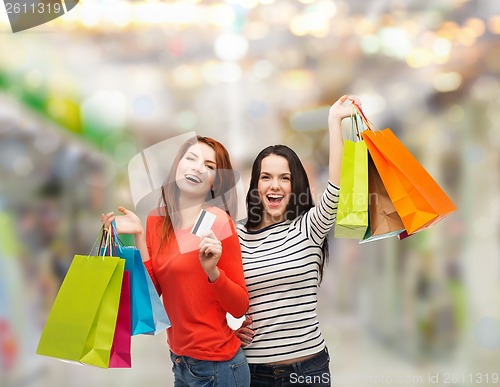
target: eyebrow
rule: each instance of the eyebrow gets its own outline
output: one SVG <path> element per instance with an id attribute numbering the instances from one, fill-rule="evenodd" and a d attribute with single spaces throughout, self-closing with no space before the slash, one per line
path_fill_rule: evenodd
<path id="1" fill-rule="evenodd" d="M 189 154 L 191 155 L 197 159 L 200 158 L 196 154 L 190 151 L 189 151 L 185 154 Z M 216 165 L 217 165 L 216 162 L 215 162 L 211 160 L 205 160 L 205 163 L 210 163 Z"/>
<path id="2" fill-rule="evenodd" d="M 272 175 L 272 173 L 264 171 L 261 171 L 260 174 Z M 285 172 L 287 173 L 283 173 L 278 176 L 283 176 L 287 175 L 291 176 L 291 172 Z"/>

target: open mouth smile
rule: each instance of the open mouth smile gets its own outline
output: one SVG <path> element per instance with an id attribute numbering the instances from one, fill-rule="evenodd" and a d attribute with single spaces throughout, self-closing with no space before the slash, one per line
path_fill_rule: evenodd
<path id="1" fill-rule="evenodd" d="M 185 177 L 188 181 L 198 184 L 202 183 L 202 180 L 198 177 L 194 175 L 190 174 L 186 174 Z"/>
<path id="2" fill-rule="evenodd" d="M 270 195 L 266 195 L 266 197 L 271 206 L 279 206 L 282 202 L 284 198 L 284 196 L 283 195 L 275 194 L 268 194 Z"/>

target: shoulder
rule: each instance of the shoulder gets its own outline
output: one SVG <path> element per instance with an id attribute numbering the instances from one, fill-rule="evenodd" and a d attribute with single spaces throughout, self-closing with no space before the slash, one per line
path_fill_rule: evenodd
<path id="1" fill-rule="evenodd" d="M 214 223 L 212 228 L 216 234 L 219 238 L 226 238 L 232 234 L 236 233 L 236 227 L 234 222 L 230 216 L 224 211 L 217 207 L 209 207 L 204 210 L 211 213 L 216 216 Z"/>
<path id="2" fill-rule="evenodd" d="M 234 224 L 233 220 L 231 218 L 226 212 L 219 208 L 214 206 L 210 207 L 205 208 L 206 211 L 211 213 L 216 216 L 215 223 L 216 224 L 220 224 L 224 225 L 230 222 Z"/>
<path id="3" fill-rule="evenodd" d="M 163 222 L 163 221 L 165 217 L 165 209 L 164 207 L 162 208 L 156 208 L 152 210 L 148 213 L 147 219 L 146 221 L 148 225 L 153 226 L 151 225 L 156 225 Z"/>

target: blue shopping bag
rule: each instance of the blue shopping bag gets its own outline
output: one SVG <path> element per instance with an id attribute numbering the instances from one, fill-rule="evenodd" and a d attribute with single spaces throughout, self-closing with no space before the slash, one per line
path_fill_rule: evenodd
<path id="1" fill-rule="evenodd" d="M 154 285 L 147 272 L 147 279 L 148 289 L 152 306 L 153 314 L 155 329 L 153 332 L 149 332 L 146 334 L 157 334 L 165 330 L 171 326 L 170 321 L 160 298 Z M 145 272 L 147 270 L 144 268 Z"/>
<path id="2" fill-rule="evenodd" d="M 113 255 L 125 259 L 125 270 L 130 273 L 130 294 L 131 316 L 131 328 L 132 336 L 142 334 L 153 333 L 155 330 L 155 323 L 151 299 L 148 288 L 149 275 L 144 267 L 139 250 L 134 246 L 124 246 L 118 238 L 116 232 L 116 227 L 113 223 L 112 231 L 113 247 Z"/>

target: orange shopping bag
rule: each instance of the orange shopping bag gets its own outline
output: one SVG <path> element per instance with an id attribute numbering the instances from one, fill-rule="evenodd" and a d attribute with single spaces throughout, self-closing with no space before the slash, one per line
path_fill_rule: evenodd
<path id="1" fill-rule="evenodd" d="M 389 128 L 382 130 L 373 130 L 373 124 L 366 118 L 362 112 L 358 109 L 368 128 L 362 134 L 368 149 L 390 198 L 394 205 L 409 235 L 422 230 L 436 223 L 457 209 L 454 204 L 442 189 L 410 152 L 397 138 Z"/>

